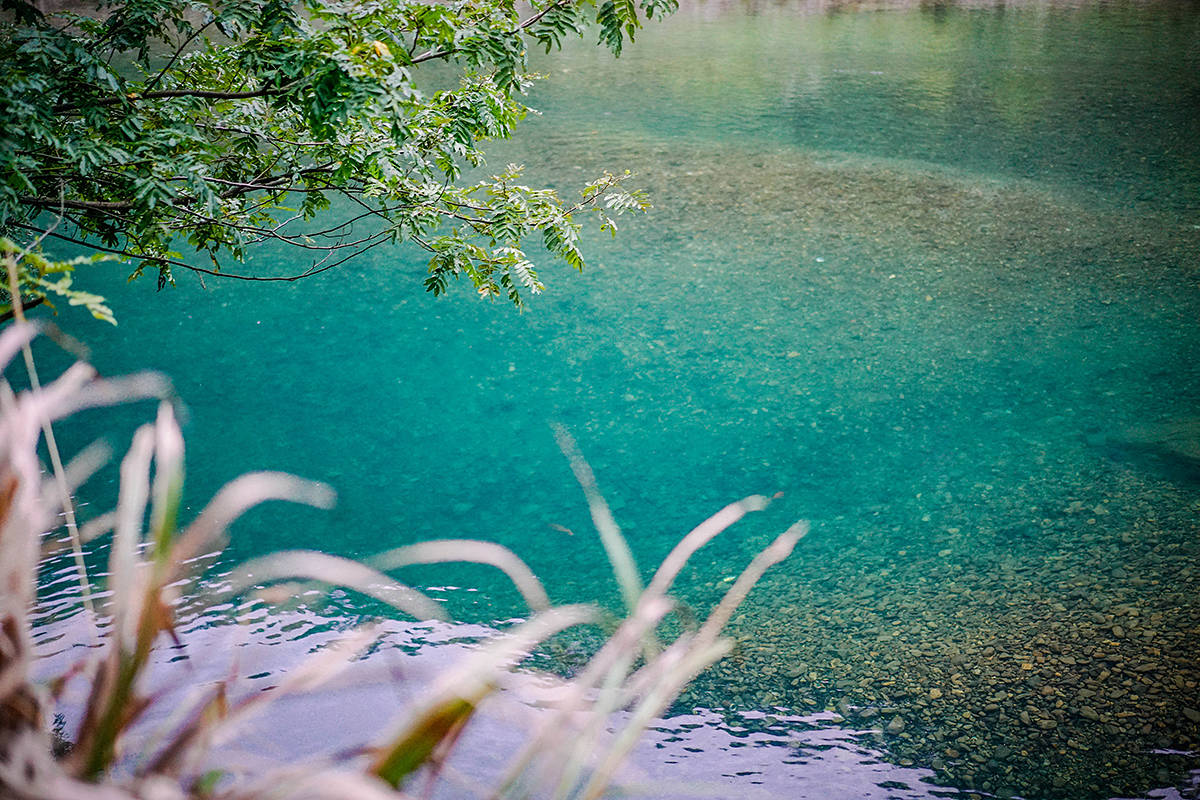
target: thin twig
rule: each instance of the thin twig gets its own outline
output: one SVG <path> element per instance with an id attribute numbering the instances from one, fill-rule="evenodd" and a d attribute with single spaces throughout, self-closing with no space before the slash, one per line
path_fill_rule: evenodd
<path id="1" fill-rule="evenodd" d="M 53 470 L 56 486 L 59 491 L 65 522 L 72 545 L 72 549 L 83 603 L 87 611 L 89 630 L 93 644 L 98 644 L 99 636 L 95 621 L 95 610 L 85 561 L 83 555 L 73 502 L 51 423 L 44 407 L 40 404 L 36 404 L 39 410 L 40 422 Z M 13 313 L 20 324 L 26 322 L 21 302 L 16 260 L 10 252 L 5 259 Z M 29 341 L 22 343 L 22 350 L 32 393 L 35 397 L 41 394 L 41 386 Z"/>
<path id="2" fill-rule="evenodd" d="M 189 44 L 207 28 L 216 22 L 215 17 L 204 24 L 198 27 L 181 43 L 165 66 L 161 70 L 146 86 L 147 90 L 153 88 L 164 77 L 167 72 L 175 63 Z"/>

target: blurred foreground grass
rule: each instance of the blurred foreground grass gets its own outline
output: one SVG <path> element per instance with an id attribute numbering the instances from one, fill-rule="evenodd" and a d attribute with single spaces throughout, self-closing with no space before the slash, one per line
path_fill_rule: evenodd
<path id="1" fill-rule="evenodd" d="M 796 523 L 750 561 L 707 618 L 664 636 L 674 580 L 694 553 L 747 512 L 763 509 L 770 499 L 755 495 L 725 507 L 681 539 L 646 584 L 574 440 L 561 428 L 556 433 L 581 485 L 625 602 L 624 614 L 614 620 L 592 605 L 551 606 L 541 582 L 514 553 L 494 543 L 443 539 L 395 549 L 364 563 L 313 551 L 287 551 L 258 558 L 237 568 L 217 595 L 195 591 L 206 555 L 224 547 L 229 525 L 247 509 L 271 499 L 328 507 L 335 501 L 331 488 L 281 473 L 246 474 L 227 484 L 195 519 L 183 525 L 178 519 L 184 474 L 184 445 L 169 381 L 155 373 L 107 380 L 81 361 L 42 388 L 28 347 L 37 327 L 19 322 L 0 333 L 0 368 L 24 351 L 31 389 L 17 393 L 5 379 L 0 385 L 0 740 L 0 796 L 31 800 L 71 798 L 406 798 L 417 781 L 431 794 L 461 733 L 497 703 L 523 702 L 512 673 L 542 642 L 569 627 L 600 623 L 611 634 L 572 678 L 543 676 L 554 688 L 547 710 L 525 733 L 525 745 L 496 784 L 480 792 L 487 797 L 597 798 L 606 793 L 645 726 L 657 718 L 696 675 L 729 652 L 732 644 L 720 634 L 733 613 L 768 567 L 787 557 L 808 526 Z M 250 717 L 288 693 L 311 691 L 334 678 L 380 637 L 369 624 L 313 655 L 266 693 L 231 678 L 197 684 L 182 707 L 171 709 L 175 724 L 168 733 L 148 737 L 136 727 L 156 698 L 144 689 L 154 649 L 180 642 L 177 626 L 181 609 L 199 602 L 215 605 L 252 593 L 266 601 L 295 596 L 298 581 L 350 588 L 417 620 L 444 618 L 441 605 L 386 573 L 409 564 L 472 560 L 505 572 L 531 609 L 528 617 L 476 648 L 438 678 L 394 724 L 391 736 L 340 758 L 297 767 L 283 762 L 248 776 L 213 768 L 204 758 L 215 738 L 229 736 Z M 85 543 L 109 534 L 107 578 L 96 584 L 78 557 L 80 596 L 94 634 L 93 646 L 65 675 L 43 687 L 30 680 L 35 659 L 30 616 L 37 590 L 37 566 L 50 549 L 69 547 L 79 556 Z M 77 491 L 109 457 L 107 446 L 97 442 L 63 465 L 53 438 L 53 423 L 82 409 L 150 399 L 159 401 L 156 419 L 138 429 L 121 464 L 117 508 L 78 527 L 72 508 Z M 62 687 L 80 679 L 89 685 L 77 725 L 52 727 Z"/>

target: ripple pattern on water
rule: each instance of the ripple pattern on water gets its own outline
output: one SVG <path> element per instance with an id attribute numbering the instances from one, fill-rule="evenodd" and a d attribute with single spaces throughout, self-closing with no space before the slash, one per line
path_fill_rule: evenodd
<path id="1" fill-rule="evenodd" d="M 172 374 L 191 409 L 188 514 L 238 471 L 270 467 L 328 481 L 341 493 L 335 512 L 263 508 L 238 525 L 227 561 L 291 546 L 362 556 L 423 538 L 474 536 L 504 543 L 528 560 L 556 600 L 618 602 L 601 549 L 548 423 L 564 423 L 578 438 L 644 570 L 708 513 L 745 494 L 785 491 L 785 498 L 712 544 L 683 578 L 686 602 L 704 611 L 750 555 L 795 518 L 812 518 L 815 531 L 734 621 L 739 650 L 700 681 L 682 708 L 836 710 L 851 726 L 874 729 L 893 762 L 931 769 L 941 782 L 991 793 L 1046 797 L 1135 796 L 1184 776 L 1200 746 L 1200 679 L 1193 652 L 1200 621 L 1197 403 L 1200 399 L 1200 153 L 1197 149 L 1200 17 L 1189 4 L 1096 2 L 870 10 L 719 4 L 693 6 L 613 64 L 586 47 L 569 49 L 531 100 L 548 115 L 530 124 L 527 139 L 493 148 L 492 163 L 526 162 L 530 179 L 570 189 L 604 168 L 631 168 L 657 205 L 613 242 L 589 239 L 594 264 L 580 277 L 548 269 L 550 289 L 525 316 L 460 295 L 436 302 L 420 293 L 421 258 L 399 248 L 297 287 L 184 286 L 158 295 L 115 274 L 95 288 L 111 297 L 122 326 L 108 331 L 62 314 L 107 374 L 157 366 Z M 437 567 L 401 574 L 412 583 L 464 589 L 441 593 L 455 616 L 482 623 L 513 616 L 520 600 L 484 569 Z M 47 631 L 70 615 L 71 575 L 47 567 Z M 127 437 L 134 419 L 92 416 L 62 430 L 62 441 L 88 442 L 98 425 Z M 342 594 L 327 616 L 341 621 L 370 608 Z M 114 476 L 105 473 L 94 490 L 100 508 Z M 263 615 L 257 635 L 286 637 Z"/>

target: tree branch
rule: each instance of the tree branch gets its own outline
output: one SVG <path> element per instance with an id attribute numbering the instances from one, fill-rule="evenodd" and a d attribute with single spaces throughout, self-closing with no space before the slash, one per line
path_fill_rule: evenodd
<path id="1" fill-rule="evenodd" d="M 45 297 L 36 297 L 31 299 L 20 299 L 20 306 L 26 311 L 45 303 Z M 15 307 L 6 312 L 0 313 L 0 324 L 7 322 L 14 318 L 16 312 Z"/>
<path id="2" fill-rule="evenodd" d="M 266 88 L 242 92 L 232 92 L 209 90 L 167 90 L 115 97 L 99 98 L 89 102 L 88 106 L 109 106 L 131 101 L 164 99 L 185 97 L 218 100 L 250 99 L 273 96 L 285 93 L 296 85 L 296 81 L 279 88 Z M 83 107 L 73 103 L 64 103 L 53 107 L 54 113 L 59 114 L 77 112 Z"/>
<path id="3" fill-rule="evenodd" d="M 522 21 L 515 27 L 513 32 L 522 32 L 538 22 L 547 14 L 554 10 L 571 4 L 575 0 L 557 0 L 557 1 Z M 429 50 L 410 59 L 412 64 L 416 64 L 431 60 L 447 57 L 455 52 L 455 48 L 449 48 L 444 50 Z"/>
<path id="4" fill-rule="evenodd" d="M 141 254 L 118 248 L 112 248 L 81 240 L 60 233 L 48 232 L 50 237 L 74 244 L 136 260 L 167 266 L 179 267 L 193 272 L 216 277 L 251 282 L 294 282 L 331 269 L 382 243 L 389 241 L 389 237 L 383 237 L 331 264 L 318 268 L 311 267 L 303 272 L 284 276 L 254 276 L 203 268 L 170 258 Z M 37 228 L 20 223 L 13 223 L 17 227 L 40 232 Z"/>
<path id="5" fill-rule="evenodd" d="M 136 204 L 127 201 L 72 200 L 26 195 L 18 197 L 20 203 L 41 208 L 62 208 L 85 211 L 108 212 L 132 211 Z M 233 181 L 207 176 L 203 180 L 231 188 L 220 194 L 222 199 L 229 199 L 255 191 L 274 192 L 309 192 L 318 190 L 302 187 L 290 187 L 281 184 L 292 176 L 292 174 L 268 176 L 251 183 Z M 316 167 L 306 168 L 293 174 L 305 176 L 330 172 L 333 167 L 331 163 Z M 171 202 L 176 206 L 193 202 L 195 198 L 177 197 Z M 184 180 L 183 178 L 167 180 Z"/>
<path id="6" fill-rule="evenodd" d="M 19 202 L 25 205 L 31 205 L 43 208 L 60 208 L 89 211 L 111 212 L 128 211 L 134 208 L 134 203 L 122 201 L 87 201 L 62 199 L 32 196 L 19 196 Z"/>
<path id="7" fill-rule="evenodd" d="M 168 71 L 176 62 L 188 45 L 193 41 L 206 29 L 215 23 L 216 19 L 215 17 L 203 25 L 196 27 L 190 35 L 178 46 L 169 60 L 147 85 L 147 89 L 154 87 L 165 76 Z"/>

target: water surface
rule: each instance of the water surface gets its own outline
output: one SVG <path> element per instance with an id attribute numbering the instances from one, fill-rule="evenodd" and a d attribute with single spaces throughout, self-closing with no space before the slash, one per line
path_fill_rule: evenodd
<path id="1" fill-rule="evenodd" d="M 631 168 L 657 206 L 611 241 L 591 236 L 588 271 L 545 270 L 550 289 L 526 315 L 458 293 L 438 301 L 420 292 L 421 258 L 407 249 L 374 252 L 338 272 L 290 286 L 191 281 L 162 293 L 114 274 L 90 282 L 113 300 L 118 329 L 63 315 L 105 373 L 155 367 L 172 374 L 190 410 L 188 498 L 193 508 L 233 474 L 258 467 L 289 470 L 334 484 L 341 498 L 333 513 L 270 507 L 239 524 L 228 560 L 293 546 L 361 556 L 426 537 L 469 536 L 502 542 L 524 556 L 558 600 L 616 602 L 616 590 L 550 422 L 561 422 L 577 436 L 645 571 L 688 529 L 727 502 L 753 492 L 785 496 L 701 553 L 680 591 L 701 612 L 757 550 L 796 518 L 812 519 L 815 530 L 789 562 L 772 571 L 735 622 L 738 651 L 699 682 L 683 705 L 744 710 L 839 711 L 853 728 L 874 728 L 894 763 L 925 768 L 949 785 L 1033 797 L 1137 796 L 1179 780 L 1195 759 L 1161 752 L 1200 749 L 1200 697 L 1194 639 L 1200 624 L 1197 505 L 1200 500 L 1200 290 L 1200 14 L 1191 4 L 1115 2 L 909 7 L 698 3 L 645 32 L 617 63 L 585 43 L 547 60 L 530 102 L 546 115 L 528 122 L 520 141 L 495 146 L 491 164 L 525 163 L 531 179 L 570 189 L 603 169 Z M 513 595 L 485 570 L 438 568 L 403 576 L 439 590 L 456 616 L 481 623 L 520 613 Z M 63 431 L 78 442 L 98 424 L 131 431 L 131 419 L 94 415 Z M 289 254 L 263 250 L 255 261 L 295 272 Z M 365 608 L 343 596 L 336 614 Z"/>

